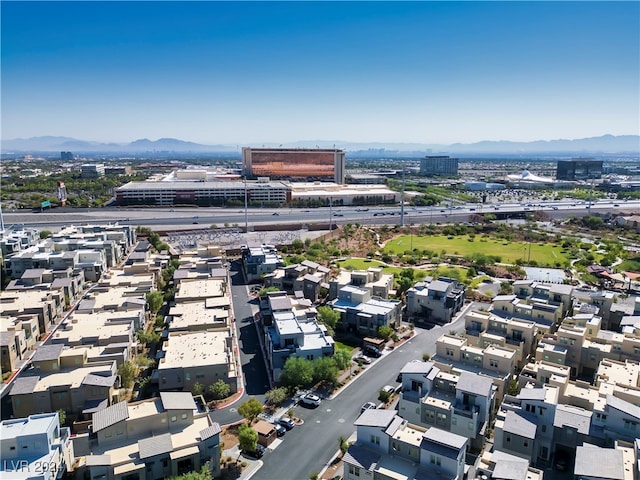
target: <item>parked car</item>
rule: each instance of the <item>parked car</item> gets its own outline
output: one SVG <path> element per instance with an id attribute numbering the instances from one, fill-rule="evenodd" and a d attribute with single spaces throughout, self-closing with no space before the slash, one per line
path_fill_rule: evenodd
<path id="1" fill-rule="evenodd" d="M 395 387 L 389 385 L 385 385 L 382 389 L 384 391 L 391 394 L 395 392 Z"/>
<path id="2" fill-rule="evenodd" d="M 363 349 L 363 353 L 366 355 L 377 358 L 381 356 L 381 351 L 374 347 L 368 346 Z"/>
<path id="3" fill-rule="evenodd" d="M 308 406 L 316 407 L 320 405 L 321 401 L 320 397 L 314 394 L 309 393 L 304 395 L 303 395 L 300 400 L 301 403 Z"/>
<path id="4" fill-rule="evenodd" d="M 283 417 L 278 420 L 278 424 L 282 426 L 287 430 L 290 430 L 294 428 L 296 424 L 295 423 L 291 418 L 287 417 Z"/>
<path id="5" fill-rule="evenodd" d="M 371 402 L 367 402 L 361 406 L 361 412 L 362 414 L 365 410 L 372 409 L 376 409 L 377 407 L 377 405 L 375 403 Z"/>
<path id="6" fill-rule="evenodd" d="M 281 425 L 277 423 L 275 423 L 274 426 L 276 433 L 278 437 L 284 436 L 287 430 Z"/>
<path id="7" fill-rule="evenodd" d="M 258 459 L 262 458 L 266 450 L 264 446 L 260 444 L 256 444 L 256 450 L 254 451 L 243 451 L 242 453 L 246 456 L 252 457 L 253 458 Z"/>
<path id="8" fill-rule="evenodd" d="M 361 354 L 356 357 L 356 361 L 360 361 L 363 363 L 368 365 L 372 363 L 372 359 L 367 356 L 363 354 Z"/>

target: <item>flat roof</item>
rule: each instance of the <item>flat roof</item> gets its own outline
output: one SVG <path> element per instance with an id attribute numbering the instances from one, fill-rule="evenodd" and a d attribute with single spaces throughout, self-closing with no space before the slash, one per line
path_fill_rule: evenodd
<path id="1" fill-rule="evenodd" d="M 221 297 L 225 296 L 225 282 L 218 279 L 183 279 L 178 286 L 175 295 L 176 303 L 184 299 L 203 299 L 213 297 Z"/>
<path id="2" fill-rule="evenodd" d="M 230 312 L 224 308 L 207 308 L 205 302 L 201 301 L 196 301 L 192 302 L 181 302 L 170 308 L 169 313 L 172 319 L 168 326 L 169 330 L 183 330 L 200 329 L 209 326 L 213 327 L 215 326 L 226 325 Z"/>
<path id="3" fill-rule="evenodd" d="M 160 361 L 158 369 L 177 368 L 199 366 L 228 364 L 230 354 L 227 350 L 227 340 L 229 337 L 229 331 L 220 332 L 214 331 L 202 331 L 198 332 L 171 332 L 163 348 L 165 355 Z"/>
<path id="4" fill-rule="evenodd" d="M 32 435 L 44 432 L 48 429 L 51 424 L 56 421 L 57 413 L 53 412 L 54 413 L 48 413 L 33 415 L 24 418 L 4 420 L 0 422 L 0 430 L 2 439 L 15 438 Z"/>

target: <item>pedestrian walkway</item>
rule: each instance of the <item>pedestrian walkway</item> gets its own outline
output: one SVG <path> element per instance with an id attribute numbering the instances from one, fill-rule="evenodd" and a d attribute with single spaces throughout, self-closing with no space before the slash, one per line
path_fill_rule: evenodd
<path id="1" fill-rule="evenodd" d="M 249 458 L 241 455 L 241 452 L 238 445 L 236 445 L 231 448 L 223 450 L 221 455 L 221 459 L 231 458 L 236 460 L 239 463 L 246 462 L 247 466 L 243 468 L 241 474 L 236 478 L 240 480 L 248 480 L 261 468 L 263 464 L 262 460 Z"/>

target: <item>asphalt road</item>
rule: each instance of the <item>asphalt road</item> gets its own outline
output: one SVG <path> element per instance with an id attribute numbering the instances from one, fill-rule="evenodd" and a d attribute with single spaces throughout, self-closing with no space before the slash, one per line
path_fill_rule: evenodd
<path id="1" fill-rule="evenodd" d="M 395 380 L 400 370 L 409 361 L 422 358 L 423 353 L 434 354 L 437 337 L 452 330 L 461 331 L 464 327 L 464 320 L 461 316 L 456 322 L 447 325 L 435 327 L 428 330 L 416 328 L 417 335 L 399 348 L 389 352 L 369 366 L 332 400 L 325 399 L 319 407 L 311 409 L 300 406 L 295 406 L 295 415 L 303 419 L 305 424 L 296 427 L 283 437 L 283 443 L 271 452 L 267 452 L 263 458 L 264 464 L 252 478 L 259 480 L 292 479 L 307 479 L 314 472 L 320 472 L 338 450 L 338 440 L 340 436 L 347 438 L 355 432 L 354 422 L 359 415 L 361 406 L 368 401 L 379 403 L 377 399 L 379 390 L 385 385 L 399 385 Z"/>
<path id="2" fill-rule="evenodd" d="M 104 222 L 149 226 L 158 229 L 187 229 L 229 225 L 245 226 L 245 219 L 249 225 L 324 224 L 328 225 L 330 220 L 335 224 L 355 223 L 366 224 L 397 224 L 401 223 L 400 206 L 357 207 L 344 207 L 305 209 L 249 209 L 246 216 L 244 210 L 217 208 L 130 208 L 111 207 L 98 209 L 54 209 L 38 213 L 28 212 L 4 212 L 5 225 L 22 224 L 29 226 L 58 228 L 64 225 Z M 593 203 L 545 202 L 530 206 L 511 204 L 470 204 L 453 207 L 406 207 L 404 221 L 406 225 L 423 223 L 466 222 L 472 214 L 481 213 L 506 214 L 514 215 L 542 211 L 552 218 L 564 218 L 574 215 L 585 215 L 592 212 L 640 211 L 640 201 L 607 201 Z"/>

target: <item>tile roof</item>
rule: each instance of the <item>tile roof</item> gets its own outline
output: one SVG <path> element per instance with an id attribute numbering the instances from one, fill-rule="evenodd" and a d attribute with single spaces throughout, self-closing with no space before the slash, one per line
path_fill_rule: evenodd
<path id="1" fill-rule="evenodd" d="M 45 345 L 38 347 L 33 357 L 32 358 L 32 362 L 47 361 L 57 360 L 61 353 L 64 348 L 64 344 L 54 344 L 52 345 Z"/>
<path id="2" fill-rule="evenodd" d="M 160 397 L 165 410 L 196 410 L 197 408 L 191 392 L 160 392 Z"/>
<path id="3" fill-rule="evenodd" d="M 139 455 L 140 459 L 144 459 L 173 451 L 173 447 L 170 433 L 166 433 L 164 434 L 139 440 L 138 445 Z"/>
<path id="4" fill-rule="evenodd" d="M 92 427 L 93 432 L 97 432 L 112 425 L 129 418 L 129 414 L 126 400 L 118 403 L 99 411 L 95 412 L 92 417 L 93 426 Z"/>
<path id="5" fill-rule="evenodd" d="M 203 441 L 213 436 L 221 433 L 221 428 L 219 424 L 215 422 L 210 426 L 205 429 L 201 430 L 200 433 L 201 440 Z"/>
<path id="6" fill-rule="evenodd" d="M 15 379 L 11 388 L 10 395 L 14 395 L 31 394 L 34 390 L 40 379 L 40 377 L 36 376 L 30 376 L 28 377 L 19 377 Z"/>

